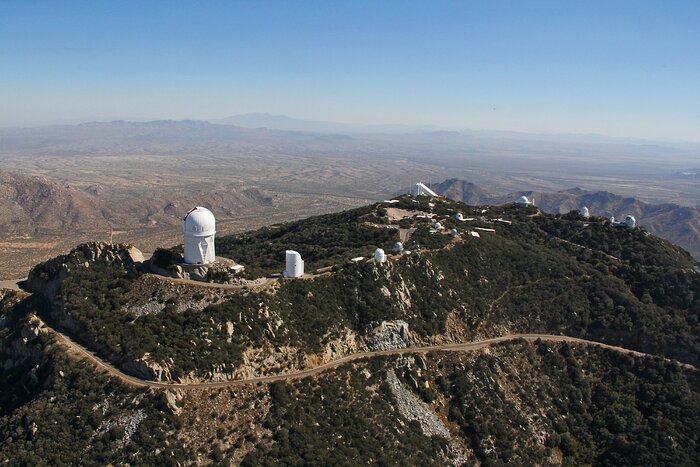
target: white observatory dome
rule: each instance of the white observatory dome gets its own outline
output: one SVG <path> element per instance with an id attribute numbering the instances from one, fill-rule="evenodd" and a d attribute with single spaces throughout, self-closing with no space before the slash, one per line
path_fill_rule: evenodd
<path id="1" fill-rule="evenodd" d="M 437 230 L 441 230 L 443 227 L 441 223 L 440 222 L 436 222 L 433 226 L 434 229 Z"/>
<path id="2" fill-rule="evenodd" d="M 374 256 L 375 261 L 380 262 L 385 262 L 387 259 L 386 255 L 383 249 L 379 248 L 378 247 L 375 251 Z"/>
<path id="3" fill-rule="evenodd" d="M 457 230 L 457 229 L 452 228 L 450 233 L 452 237 L 457 237 L 459 234 Z"/>
<path id="4" fill-rule="evenodd" d="M 188 212 L 182 221 L 184 238 L 184 252 L 185 262 L 189 264 L 208 264 L 214 262 L 215 258 L 215 248 L 214 239 L 216 231 L 215 226 L 215 218 L 211 211 L 203 207 L 198 206 Z"/>
<path id="5" fill-rule="evenodd" d="M 631 215 L 627 215 L 625 218 L 625 225 L 629 228 L 635 228 L 636 226 L 636 221 L 635 217 Z"/>
<path id="6" fill-rule="evenodd" d="M 456 219 L 459 221 L 463 221 L 464 219 L 464 217 L 462 213 L 461 212 L 456 214 Z"/>
<path id="7" fill-rule="evenodd" d="M 580 217 L 587 218 L 591 217 L 590 216 L 590 213 L 588 207 L 584 206 L 579 209 L 579 213 Z"/>
<path id="8" fill-rule="evenodd" d="M 404 250 L 403 244 L 400 242 L 396 242 L 393 247 L 393 251 L 395 254 L 399 254 L 403 252 Z"/>
<path id="9" fill-rule="evenodd" d="M 299 277 L 303 276 L 304 272 L 304 262 L 301 257 L 299 253 L 293 250 L 286 250 L 286 268 L 283 274 L 285 278 L 286 277 Z"/>
<path id="10" fill-rule="evenodd" d="M 526 196 L 522 196 L 517 200 L 517 204 L 524 206 L 531 205 L 532 203 Z"/>

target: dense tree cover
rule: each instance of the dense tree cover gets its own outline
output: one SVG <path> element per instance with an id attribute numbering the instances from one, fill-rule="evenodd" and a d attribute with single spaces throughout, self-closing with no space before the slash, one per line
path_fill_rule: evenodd
<path id="1" fill-rule="evenodd" d="M 396 400 L 384 379 L 388 370 L 410 373 L 419 383 L 415 393 L 426 401 L 447 423 L 455 440 L 471 450 L 473 457 L 470 461 L 486 465 L 549 465 L 561 462 L 566 465 L 695 465 L 700 457 L 700 397 L 697 372 L 657 359 L 635 357 L 589 346 L 572 347 L 567 344 L 527 343 L 520 341 L 494 346 L 489 353 L 471 354 L 435 353 L 427 357 L 427 367 L 420 373 L 415 365 L 409 370 L 397 359 L 375 359 L 353 366 L 349 365 L 315 379 L 272 383 L 269 388 L 272 405 L 263 426 L 271 431 L 272 442 L 260 442 L 244 461 L 244 465 L 316 465 L 377 463 L 383 465 L 446 465 L 447 440 L 437 437 L 427 438 L 415 422 L 409 422 L 398 412 Z"/>
<path id="2" fill-rule="evenodd" d="M 375 249 L 381 247 L 388 251 L 398 239 L 398 233 L 395 229 L 375 228 L 364 224 L 375 219 L 369 216 L 375 209 L 374 205 L 352 210 L 262 228 L 256 231 L 237 235 L 225 236 L 216 239 L 217 254 L 245 265 L 247 276 L 282 272 L 285 267 L 285 250 L 294 250 L 300 253 L 305 262 L 305 270 L 309 271 L 343 262 L 355 257 L 372 255 Z"/>
<path id="3" fill-rule="evenodd" d="M 410 422 L 399 413 L 397 402 L 386 381 L 387 370 L 392 370 L 447 423 L 455 440 L 466 446 L 481 465 L 499 465 L 506 462 L 528 465 L 556 463 L 560 457 L 565 465 L 696 465 L 700 457 L 700 378 L 697 372 L 658 358 L 635 356 L 590 346 L 517 341 L 495 345 L 486 353 L 433 353 L 424 357 L 426 364 L 407 366 L 409 359 L 383 357 L 364 360 L 312 378 L 268 384 L 270 409 L 252 422 L 270 434 L 255 439 L 255 445 L 244 460 L 243 465 L 340 465 L 376 463 L 383 465 L 444 465 L 449 454 L 447 439 L 426 436 L 416 422 Z M 163 412 L 163 393 L 130 388 L 96 372 L 88 362 L 77 362 L 63 353 L 48 334 L 27 332 L 35 304 L 8 294 L 0 295 L 0 362 L 13 362 L 0 373 L 0 460 L 13 465 L 78 464 L 182 465 L 195 461 L 194 453 L 182 447 L 180 429 L 197 429 L 198 423 L 214 423 L 226 414 L 213 412 L 211 419 L 186 421 Z M 224 462 L 227 455 L 212 444 L 207 455 L 216 462 Z M 138 421 L 133 432 L 122 420 L 135 417 Z M 221 427 L 214 432 L 219 440 L 230 432 Z M 298 296 L 307 296 L 308 289 L 298 289 Z M 412 387 L 409 378 L 419 383 Z"/>
<path id="4" fill-rule="evenodd" d="M 470 364 L 467 370 L 447 362 L 439 372 L 440 387 L 449 397 L 449 419 L 458 425 L 479 460 L 487 465 L 511 461 L 528 464 L 547 463 L 553 448 L 560 451 L 567 465 L 695 465 L 700 458 L 700 387 L 697 372 L 657 359 L 641 358 L 589 347 L 573 348 L 568 345 L 539 344 L 535 346 L 524 344 L 506 344 L 506 349 L 516 354 L 519 370 L 514 369 L 510 360 L 483 354 Z M 533 443 L 533 434 L 546 433 L 544 444 Z"/>
<path id="5" fill-rule="evenodd" d="M 112 463 L 174 465 L 192 458 L 192 454 L 185 450 L 174 440 L 172 431 L 179 423 L 174 417 L 162 411 L 161 395 L 124 386 L 115 380 L 96 373 L 92 365 L 85 362 L 76 362 L 61 351 L 52 340 L 51 335 L 41 334 L 35 337 L 21 331 L 28 326 L 29 313 L 33 311 L 25 302 L 21 310 L 15 308 L 6 313 L 0 328 L 0 361 L 9 363 L 0 374 L 0 463 L 11 465 L 104 465 Z M 130 418 L 138 421 L 128 433 L 123 421 Z M 164 449 L 167 440 L 171 445 Z"/>
<path id="6" fill-rule="evenodd" d="M 123 299 L 139 272 L 133 267 L 113 266 L 99 259 L 86 268 L 77 264 L 63 283 L 52 311 L 58 322 L 74 321 L 78 335 L 118 364 L 149 354 L 151 359 L 168 363 L 176 378 L 192 371 L 201 376 L 224 363 L 230 370 L 240 363 L 243 350 L 251 347 L 287 345 L 314 352 L 348 328 L 362 335 L 384 320 L 404 319 L 421 340 L 445 332 L 449 315 L 464 323 L 466 337 L 501 332 L 547 332 L 586 337 L 700 364 L 700 276 L 692 271 L 692 261 L 685 252 L 639 229 L 630 230 L 611 227 L 600 219 L 583 220 L 574 215 L 554 216 L 539 213 L 531 206 L 471 207 L 455 202 L 437 201 L 433 209 L 447 228 L 456 228 L 463 236 L 454 240 L 443 234 L 429 232 L 427 220 L 415 220 L 414 243 L 421 243 L 421 251 L 380 265 L 371 261 L 349 264 L 345 260 L 363 248 L 369 251 L 392 241 L 395 230 L 364 225 L 365 216 L 381 214 L 375 206 L 300 221 L 230 239 L 229 247 L 249 257 L 262 270 L 276 264 L 271 255 L 288 247 L 307 252 L 311 264 L 337 264 L 333 274 L 308 280 L 283 280 L 274 292 L 236 294 L 201 311 L 190 309 L 180 313 L 174 303 L 165 304 L 163 311 L 140 316 L 125 311 Z M 475 239 L 465 233 L 479 224 L 496 230 Z M 423 197 L 416 203 L 401 197 L 399 207 L 430 209 Z M 476 218 L 474 222 L 459 222 L 453 219 L 457 211 Z M 512 221 L 511 225 L 497 220 L 501 218 Z"/>
<path id="7" fill-rule="evenodd" d="M 263 426 L 273 432 L 273 442 L 268 445 L 261 444 L 245 458 L 242 464 L 246 466 L 271 465 L 445 465 L 446 443 L 442 438 L 425 436 L 417 422 L 409 422 L 398 415 L 392 403 L 391 391 L 383 379 L 384 373 L 382 361 L 373 362 L 373 371 L 367 376 L 357 371 L 341 371 L 325 375 L 319 381 L 309 378 L 293 383 L 278 382 L 270 385 L 272 406 Z"/>

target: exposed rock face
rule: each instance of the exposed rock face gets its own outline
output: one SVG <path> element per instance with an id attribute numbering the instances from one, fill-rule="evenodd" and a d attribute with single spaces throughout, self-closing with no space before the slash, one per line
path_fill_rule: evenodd
<path id="1" fill-rule="evenodd" d="M 143 357 L 131 361 L 127 361 L 123 366 L 123 369 L 128 373 L 133 374 L 141 378 L 156 381 L 170 381 L 175 379 L 173 374 L 171 372 L 171 367 L 167 364 L 163 364 L 155 362 L 150 359 L 150 356 L 147 352 Z"/>
<path id="2" fill-rule="evenodd" d="M 357 337 L 356 333 L 350 329 L 346 329 L 344 335 L 331 341 L 325 346 L 322 361 L 324 363 L 337 359 L 349 354 L 356 353 L 363 350 L 362 342 Z"/>
<path id="3" fill-rule="evenodd" d="M 373 329 L 369 335 L 364 337 L 367 347 L 371 350 L 383 350 L 403 348 L 408 347 L 410 343 L 409 328 L 408 323 L 402 320 L 396 320 L 394 321 L 383 321 L 380 325 Z"/>
<path id="4" fill-rule="evenodd" d="M 418 421 L 424 434 L 429 437 L 434 436 L 442 437 L 448 441 L 448 451 L 452 460 L 452 465 L 462 465 L 471 457 L 471 453 L 458 441 L 452 436 L 448 428 L 441 420 L 429 405 L 424 402 L 415 394 L 403 385 L 393 370 L 388 370 L 386 380 L 390 387 L 396 401 L 398 410 L 404 417 L 410 421 Z M 413 387 L 417 390 L 417 382 Z M 411 383 L 415 383 L 414 379 Z"/>
<path id="5" fill-rule="evenodd" d="M 167 410 L 174 415 L 178 415 L 182 413 L 182 408 L 177 405 L 178 397 L 174 393 L 167 389 L 164 393 L 165 401 Z"/>

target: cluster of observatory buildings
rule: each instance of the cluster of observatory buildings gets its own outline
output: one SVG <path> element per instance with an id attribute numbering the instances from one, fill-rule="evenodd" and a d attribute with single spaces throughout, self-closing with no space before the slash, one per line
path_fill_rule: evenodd
<path id="1" fill-rule="evenodd" d="M 634 228 L 636 227 L 636 221 L 635 217 L 631 215 L 627 215 L 623 221 L 617 221 L 614 216 L 610 218 L 610 224 L 615 227 Z M 535 202 L 534 198 L 530 199 L 525 195 L 519 197 L 515 204 L 522 206 L 535 206 Z M 589 218 L 590 214 L 589 207 L 584 206 L 579 209 L 579 215 L 583 218 Z"/>
<path id="2" fill-rule="evenodd" d="M 215 244 L 216 224 L 214 215 L 211 211 L 203 207 L 198 206 L 189 211 L 182 220 L 184 239 L 184 262 L 189 265 L 208 265 L 215 262 Z M 304 275 L 304 261 L 298 252 L 288 249 L 285 253 L 286 262 L 283 277 L 296 278 Z M 411 194 L 415 196 L 439 196 L 421 181 L 412 186 Z M 628 214 L 623 221 L 617 221 L 613 216 L 610 220 L 611 225 L 618 227 L 632 228 L 636 227 L 636 219 Z M 535 206 L 535 199 L 530 199 L 526 196 L 521 196 L 515 203 L 521 206 Z M 374 253 L 374 261 L 383 262 L 387 261 L 387 256 L 383 249 L 379 248 Z M 401 242 L 397 242 L 393 248 L 393 253 L 398 255 L 404 253 L 404 248 Z M 587 206 L 579 208 L 579 215 L 583 218 L 589 218 L 591 214 Z M 441 230 L 442 226 L 439 222 L 432 227 L 436 230 Z M 464 220 L 462 213 L 457 213 L 457 220 Z M 242 270 L 242 266 L 238 265 L 238 270 Z M 356 258 L 353 260 L 360 260 L 364 258 Z M 457 232 L 454 228 L 453 235 Z"/>

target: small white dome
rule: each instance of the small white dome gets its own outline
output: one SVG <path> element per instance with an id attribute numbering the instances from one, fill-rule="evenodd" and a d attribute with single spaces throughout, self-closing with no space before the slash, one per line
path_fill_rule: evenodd
<path id="1" fill-rule="evenodd" d="M 462 213 L 457 213 L 456 215 L 456 219 L 460 221 L 464 220 L 464 217 Z"/>
<path id="2" fill-rule="evenodd" d="M 383 249 L 379 248 L 378 247 L 375 251 L 374 255 L 374 259 L 379 262 L 385 262 L 387 258 L 385 253 Z"/>
<path id="3" fill-rule="evenodd" d="M 517 204 L 522 205 L 528 205 L 532 204 L 530 200 L 525 196 L 521 196 L 517 201 Z"/>
<path id="4" fill-rule="evenodd" d="M 399 253 L 403 252 L 404 248 L 402 243 L 401 242 L 397 242 L 394 244 L 393 251 L 393 252 L 398 254 Z"/>
<path id="5" fill-rule="evenodd" d="M 183 232 L 185 236 L 194 237 L 206 237 L 214 235 L 216 233 L 215 224 L 215 218 L 212 212 L 203 207 L 196 207 L 188 212 L 183 221 Z"/>
<path id="6" fill-rule="evenodd" d="M 588 207 L 584 206 L 579 209 L 579 215 L 582 217 L 586 218 L 590 217 L 590 213 Z"/>
<path id="7" fill-rule="evenodd" d="M 441 230 L 443 228 L 441 223 L 437 222 L 436 222 L 433 227 L 433 228 L 437 230 Z"/>
<path id="8" fill-rule="evenodd" d="M 632 228 L 636 227 L 636 221 L 635 217 L 631 215 L 627 215 L 625 218 L 625 223 L 627 227 Z"/>
<path id="9" fill-rule="evenodd" d="M 455 230 L 454 228 L 452 229 L 451 230 L 450 234 L 454 237 L 458 236 L 458 232 L 456 228 Z"/>

